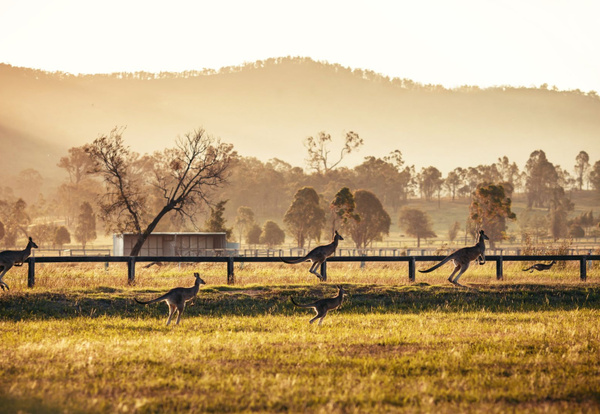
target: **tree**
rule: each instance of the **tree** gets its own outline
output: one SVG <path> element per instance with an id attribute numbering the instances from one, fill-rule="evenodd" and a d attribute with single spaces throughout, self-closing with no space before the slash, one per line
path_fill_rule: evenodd
<path id="1" fill-rule="evenodd" d="M 85 150 L 85 147 L 73 147 L 68 150 L 68 156 L 62 157 L 57 166 L 64 169 L 68 175 L 67 182 L 62 184 L 59 188 L 58 193 L 58 202 L 60 205 L 60 210 L 66 220 L 67 226 L 76 220 L 80 207 L 83 202 L 93 202 L 102 192 L 100 183 L 90 174 L 93 170 L 93 160 Z"/>
<path id="2" fill-rule="evenodd" d="M 460 167 L 456 167 L 453 171 L 449 172 L 447 177 L 444 181 L 444 185 L 447 189 L 452 198 L 452 201 L 454 201 L 459 189 L 464 183 L 465 170 Z"/>
<path id="3" fill-rule="evenodd" d="M 435 193 L 440 191 L 442 187 L 443 181 L 441 172 L 436 168 L 432 166 L 425 168 L 423 168 L 420 174 L 419 185 L 420 193 L 424 196 L 425 200 L 430 201 L 432 197 Z"/>
<path id="4" fill-rule="evenodd" d="M 600 161 L 596 161 L 592 169 L 589 174 L 589 181 L 592 185 L 593 188 L 600 192 Z"/>
<path id="5" fill-rule="evenodd" d="M 94 166 L 93 161 L 89 156 L 84 147 L 74 147 L 68 150 L 68 156 L 61 158 L 57 166 L 66 170 L 68 174 L 70 183 L 77 187 L 79 184 L 87 179 Z"/>
<path id="6" fill-rule="evenodd" d="M 576 182 L 580 191 L 582 190 L 584 178 L 586 171 L 590 168 L 589 159 L 589 155 L 584 151 L 580 151 L 576 158 L 576 163 L 574 168 L 576 175 Z"/>
<path id="7" fill-rule="evenodd" d="M 273 221 L 269 220 L 265 222 L 262 230 L 262 234 L 260 236 L 260 243 L 265 244 L 270 248 L 275 246 L 280 245 L 285 241 L 285 234 L 283 230 Z"/>
<path id="8" fill-rule="evenodd" d="M 239 238 L 241 244 L 243 235 L 248 233 L 248 231 L 252 226 L 255 222 L 255 216 L 253 211 L 250 207 L 244 206 L 240 206 L 237 210 L 237 214 L 235 220 L 235 226 L 238 230 Z"/>
<path id="9" fill-rule="evenodd" d="M 82 248 L 85 250 L 87 242 L 97 239 L 96 228 L 96 216 L 93 211 L 91 204 L 88 202 L 83 202 L 80 207 L 80 211 L 78 217 L 74 236 L 77 241 L 82 244 Z"/>
<path id="10" fill-rule="evenodd" d="M 71 242 L 71 238 L 70 233 L 66 227 L 65 226 L 61 226 L 57 228 L 54 234 L 53 244 L 57 246 L 60 250 L 66 244 L 70 243 Z"/>
<path id="11" fill-rule="evenodd" d="M 511 163 L 510 162 L 507 156 L 498 159 L 498 161 L 496 164 L 496 168 L 500 176 L 500 181 L 510 183 L 515 187 L 519 179 L 520 175 L 519 168 L 515 162 Z"/>
<path id="12" fill-rule="evenodd" d="M 205 223 L 205 227 L 206 231 L 211 232 L 226 232 L 226 238 L 229 240 L 233 231 L 232 228 L 226 228 L 226 221 L 224 217 L 225 205 L 228 200 L 223 200 L 216 203 L 215 208 L 211 207 L 211 212 L 209 217 Z"/>
<path id="13" fill-rule="evenodd" d="M 359 221 L 360 219 L 359 215 L 355 213 L 356 204 L 355 203 L 354 196 L 348 187 L 344 187 L 338 191 L 330 204 L 330 208 L 332 219 L 331 233 L 337 230 L 339 231 L 347 226 L 350 221 Z"/>
<path id="14" fill-rule="evenodd" d="M 246 243 L 251 245 L 255 245 L 260 243 L 260 237 L 262 233 L 262 229 L 261 228 L 258 224 L 254 223 L 250 227 L 246 235 Z"/>
<path id="15" fill-rule="evenodd" d="M 455 221 L 450 227 L 448 231 L 448 235 L 450 242 L 454 242 L 454 240 L 456 240 L 459 231 L 461 227 L 460 223 L 457 221 Z"/>
<path id="16" fill-rule="evenodd" d="M 550 199 L 552 189 L 558 186 L 558 175 L 553 164 L 548 161 L 543 150 L 539 150 L 531 153 L 526 165 L 527 176 L 526 181 L 526 188 L 528 200 L 528 207 L 547 207 Z"/>
<path id="17" fill-rule="evenodd" d="M 574 210 L 574 205 L 570 199 L 566 197 L 563 187 L 558 187 L 553 190 L 549 214 L 550 233 L 555 240 L 568 236 L 568 222 L 567 220 L 568 212 Z"/>
<path id="18" fill-rule="evenodd" d="M 307 163 L 310 169 L 322 174 L 325 174 L 333 169 L 343 160 L 344 156 L 358 149 L 363 143 L 363 139 L 356 133 L 352 131 L 346 133 L 344 145 L 340 152 L 339 160 L 335 161 L 330 160 L 330 154 L 331 150 L 327 147 L 332 140 L 331 135 L 321 131 L 316 138 L 311 136 L 305 139 L 304 144 L 308 151 Z"/>
<path id="19" fill-rule="evenodd" d="M 19 199 L 12 203 L 10 202 L 0 201 L 0 219 L 4 224 L 4 244 L 8 247 L 12 247 L 16 245 L 19 234 L 27 236 L 27 228 L 32 221 L 26 211 L 27 207 L 27 203 L 22 199 Z"/>
<path id="20" fill-rule="evenodd" d="M 141 157 L 125 146 L 122 137 L 123 129 L 114 128 L 110 134 L 101 136 L 85 147 L 86 152 L 90 155 L 93 161 L 93 172 L 101 175 L 104 179 L 106 191 L 100 202 L 102 217 L 108 229 L 121 232 L 130 231 L 138 236 L 129 255 L 137 256 L 147 238 L 166 215 L 172 212 L 193 219 L 192 213 L 204 202 L 209 202 L 210 191 L 222 185 L 226 181 L 228 168 L 235 155 L 232 145 L 223 143 L 207 134 L 203 129 L 198 129 L 176 140 L 176 146 L 151 156 Z M 153 194 L 157 195 L 154 200 L 150 199 Z"/>
<path id="21" fill-rule="evenodd" d="M 473 195 L 473 199 L 469 208 L 470 215 L 469 217 L 476 229 L 483 229 L 489 238 L 491 248 L 494 248 L 496 242 L 504 239 L 506 228 L 507 228 L 506 219 L 515 220 L 516 216 L 511 210 L 512 200 L 506 196 L 505 190 L 502 185 L 496 185 L 490 184 L 479 186 Z"/>
<path id="22" fill-rule="evenodd" d="M 313 187 L 303 187 L 297 191 L 291 204 L 284 216 L 284 222 L 293 238 L 296 240 L 298 247 L 304 247 L 306 240 L 314 239 L 319 240 L 322 229 L 325 223 L 325 212 L 319 205 L 319 197 Z"/>
<path id="23" fill-rule="evenodd" d="M 428 238 L 437 237 L 437 236 L 431 227 L 431 220 L 427 213 L 419 209 L 405 207 L 401 210 L 399 218 L 399 223 L 404 229 L 409 236 L 417 237 L 417 247 L 420 247 L 420 242 L 421 238 Z"/>
<path id="24" fill-rule="evenodd" d="M 390 207 L 396 211 L 407 198 L 412 179 L 412 171 L 410 167 L 403 168 L 404 163 L 401 152 L 396 150 L 386 157 L 380 158 L 369 156 L 364 159 L 363 163 L 353 168 L 356 175 L 356 186 L 362 188 L 367 188 L 376 194 L 383 204 Z"/>
<path id="25" fill-rule="evenodd" d="M 354 195 L 356 206 L 356 213 L 360 216 L 361 220 L 357 222 L 352 222 L 349 226 L 350 234 L 357 248 L 366 248 L 374 241 L 381 240 L 383 235 L 388 235 L 391 224 L 391 219 L 389 215 L 383 207 L 380 201 L 374 193 L 366 190 L 357 190 Z"/>

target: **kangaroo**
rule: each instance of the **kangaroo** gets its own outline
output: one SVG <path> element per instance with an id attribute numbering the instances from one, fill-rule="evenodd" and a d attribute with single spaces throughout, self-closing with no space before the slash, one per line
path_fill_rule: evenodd
<path id="1" fill-rule="evenodd" d="M 201 284 L 207 284 L 204 280 L 200 278 L 199 273 L 194 273 L 195 279 L 196 277 L 194 286 L 189 288 L 179 287 L 172 289 L 165 294 L 157 298 L 147 301 L 141 301 L 136 298 L 134 298 L 137 303 L 144 304 L 150 304 L 165 301 L 169 307 L 169 315 L 166 326 L 169 325 L 176 309 L 178 313 L 176 324 L 177 326 L 184 311 L 186 302 L 192 300 L 197 294 Z"/>
<path id="2" fill-rule="evenodd" d="M 527 268 L 522 270 L 525 271 L 530 271 L 531 274 L 535 270 L 541 271 L 545 270 L 549 270 L 556 262 L 554 259 L 550 264 L 537 263 Z"/>
<path id="3" fill-rule="evenodd" d="M 0 266 L 2 270 L 0 274 L 0 287 L 4 290 L 10 290 L 8 285 L 2 280 L 5 274 L 14 266 L 22 266 L 25 260 L 30 256 L 32 248 L 39 248 L 33 241 L 30 236 L 28 243 L 25 249 L 20 251 L 8 250 L 0 252 Z"/>
<path id="4" fill-rule="evenodd" d="M 485 240 L 489 240 L 489 239 L 482 229 L 479 233 L 478 241 L 476 245 L 469 247 L 462 248 L 454 252 L 445 258 L 440 262 L 434 266 L 426 270 L 418 270 L 422 273 L 428 273 L 438 268 L 447 262 L 451 260 L 454 262 L 455 267 L 448 280 L 452 283 L 458 286 L 463 286 L 458 283 L 458 281 L 461 276 L 468 268 L 471 261 L 477 260 L 479 264 L 485 264 Z M 453 278 L 458 271 L 458 273 L 454 279 Z"/>
<path id="5" fill-rule="evenodd" d="M 330 244 L 316 247 L 305 256 L 297 259 L 288 260 L 281 258 L 282 261 L 289 264 L 295 264 L 310 260 L 313 262 L 308 272 L 315 274 L 320 281 L 326 281 L 326 277 L 324 277 L 316 270 L 319 265 L 326 261 L 326 259 L 334 253 L 338 245 L 339 240 L 344 240 L 342 236 L 335 230 L 334 239 Z"/>
<path id="6" fill-rule="evenodd" d="M 309 321 L 311 324 L 317 319 L 319 319 L 319 325 L 321 325 L 323 320 L 327 314 L 328 311 L 336 309 L 342 305 L 343 299 L 344 294 L 346 293 L 342 286 L 338 286 L 338 296 L 331 298 L 327 298 L 321 299 L 309 304 L 297 304 L 291 296 L 290 298 L 293 304 L 298 307 L 307 308 L 313 308 L 316 312 L 316 316 Z"/>

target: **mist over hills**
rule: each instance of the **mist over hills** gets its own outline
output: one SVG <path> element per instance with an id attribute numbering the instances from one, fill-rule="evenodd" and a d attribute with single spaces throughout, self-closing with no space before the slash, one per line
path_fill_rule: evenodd
<path id="1" fill-rule="evenodd" d="M 305 58 L 280 58 L 214 71 L 153 74 L 149 73 L 76 76 L 60 73 L 50 73 L 0 64 L 0 141 L 5 162 L 0 177 L 28 168 L 35 168 L 51 181 L 65 175 L 55 166 L 70 147 L 83 145 L 117 126 L 127 126 L 124 138 L 135 151 L 146 153 L 172 146 L 176 137 L 199 127 L 229 143 L 243 156 L 254 156 L 262 160 L 276 158 L 304 168 L 306 153 L 302 140 L 323 130 L 334 138 L 333 154 L 346 131 L 356 131 L 366 144 L 343 164 L 352 167 L 368 155 L 383 156 L 399 148 L 407 165 L 415 165 L 417 170 L 432 165 L 446 173 L 454 168 L 490 164 L 505 155 L 522 169 L 532 150 L 543 149 L 551 162 L 571 171 L 579 151 L 586 150 L 592 163 L 600 158 L 600 100 L 596 94 L 540 88 L 497 87 L 484 89 L 467 87 L 449 90 L 441 87 L 420 85 L 405 79 L 392 79 L 367 71 L 350 69 Z"/>

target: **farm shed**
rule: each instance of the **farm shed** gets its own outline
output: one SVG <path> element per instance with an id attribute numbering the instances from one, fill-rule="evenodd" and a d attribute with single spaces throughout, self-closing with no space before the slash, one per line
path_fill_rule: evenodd
<path id="1" fill-rule="evenodd" d="M 226 232 L 189 232 L 175 233 L 159 232 L 157 233 L 152 233 L 145 242 L 140 252 L 140 256 L 202 256 L 213 255 L 217 252 L 227 249 Z M 113 234 L 113 255 L 118 256 L 128 255 L 136 241 L 137 235 L 131 233 Z"/>

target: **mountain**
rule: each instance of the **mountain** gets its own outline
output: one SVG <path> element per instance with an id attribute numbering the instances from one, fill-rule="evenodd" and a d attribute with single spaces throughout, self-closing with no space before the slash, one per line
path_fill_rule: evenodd
<path id="1" fill-rule="evenodd" d="M 147 73 L 74 76 L 0 64 L 0 141 L 3 147 L 4 169 L 0 174 L 33 166 L 47 177 L 61 177 L 56 164 L 70 147 L 83 145 L 117 126 L 127 126 L 123 137 L 133 150 L 144 153 L 173 146 L 175 138 L 199 127 L 227 142 L 231 142 L 240 154 L 266 160 L 276 158 L 304 168 L 306 152 L 302 140 L 323 130 L 334 138 L 332 155 L 338 151 L 345 132 L 356 131 L 366 144 L 344 162 L 346 166 L 357 165 L 367 155 L 383 156 L 399 148 L 407 165 L 415 165 L 416 169 L 433 165 L 445 173 L 455 168 L 490 164 L 505 155 L 522 169 L 532 150 L 544 149 L 550 161 L 570 171 L 580 150 L 585 150 L 593 163 L 600 158 L 600 100 L 596 94 L 536 88 L 495 87 L 489 88 L 466 87 L 450 90 L 436 85 L 420 85 L 406 79 L 390 79 L 370 71 L 350 69 L 305 58 L 279 58 L 219 70 L 153 74 Z"/>

